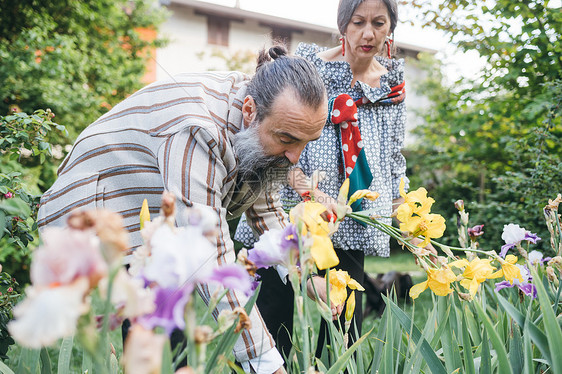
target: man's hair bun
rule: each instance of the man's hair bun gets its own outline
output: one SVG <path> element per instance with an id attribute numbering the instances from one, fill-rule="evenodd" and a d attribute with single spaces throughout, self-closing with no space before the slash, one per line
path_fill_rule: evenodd
<path id="1" fill-rule="evenodd" d="M 267 50 L 263 49 L 258 54 L 256 71 L 263 65 L 268 62 L 278 59 L 280 57 L 289 55 L 288 49 L 284 43 L 280 42 L 274 42 L 274 45 L 266 51 Z"/>

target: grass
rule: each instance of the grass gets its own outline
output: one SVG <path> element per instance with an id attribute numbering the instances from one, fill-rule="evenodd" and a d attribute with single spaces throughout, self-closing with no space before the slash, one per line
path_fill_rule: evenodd
<path id="1" fill-rule="evenodd" d="M 391 252 L 390 257 L 365 256 L 365 272 L 371 275 L 375 275 L 379 273 L 386 273 L 390 271 L 406 272 L 413 276 L 417 276 L 422 274 L 420 267 L 415 264 L 414 257 L 408 250 L 396 249 Z"/>

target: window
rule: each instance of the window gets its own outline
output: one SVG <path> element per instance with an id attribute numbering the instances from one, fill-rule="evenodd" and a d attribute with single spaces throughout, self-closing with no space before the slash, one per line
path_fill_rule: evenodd
<path id="1" fill-rule="evenodd" d="M 227 19 L 209 15 L 207 18 L 208 44 L 223 46 L 228 46 L 229 40 L 229 20 Z"/>

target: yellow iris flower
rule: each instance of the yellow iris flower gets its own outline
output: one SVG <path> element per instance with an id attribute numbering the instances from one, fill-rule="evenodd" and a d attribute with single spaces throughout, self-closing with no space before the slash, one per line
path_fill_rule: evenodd
<path id="1" fill-rule="evenodd" d="M 353 193 L 349 200 L 348 205 L 351 205 L 356 201 L 360 199 L 365 198 L 372 201 L 376 200 L 380 195 L 379 193 L 372 191 L 364 189 L 365 190 L 359 190 Z"/>
<path id="2" fill-rule="evenodd" d="M 140 221 L 140 229 L 142 230 L 146 221 L 150 221 L 150 215 L 147 199 L 144 199 L 142 205 L 139 217 Z"/>
<path id="3" fill-rule="evenodd" d="M 494 273 L 489 279 L 498 278 L 503 276 L 511 284 L 513 284 L 515 278 L 522 282 L 524 281 L 519 268 L 515 265 L 518 259 L 515 255 L 507 255 L 505 259 L 506 260 L 500 259 L 501 269 Z"/>
<path id="4" fill-rule="evenodd" d="M 489 259 L 484 259 L 476 258 L 469 262 L 465 259 L 456 261 L 449 265 L 459 267 L 465 267 L 463 274 L 464 279 L 462 279 L 460 283 L 464 288 L 468 289 L 471 296 L 474 297 L 478 289 L 480 283 L 482 283 L 488 279 L 493 279 L 495 267 L 490 264 L 491 260 Z"/>
<path id="5" fill-rule="evenodd" d="M 402 222 L 400 225 L 400 230 L 412 233 L 412 236 L 417 237 L 421 235 L 425 237 L 424 241 L 417 246 L 424 247 L 430 243 L 431 238 L 440 238 L 446 229 L 445 220 L 441 215 L 428 213 L 420 216 L 411 216 L 406 219 L 397 217 Z"/>
<path id="6" fill-rule="evenodd" d="M 354 290 L 364 291 L 364 289 L 357 281 L 350 277 L 347 271 L 331 269 L 329 273 L 330 289 L 330 301 L 335 305 L 342 305 L 345 301 L 347 297 L 347 287 Z"/>
<path id="7" fill-rule="evenodd" d="M 345 318 L 346 321 L 350 321 L 352 319 L 356 305 L 355 292 L 353 290 L 348 298 L 346 305 Z"/>
<path id="8" fill-rule="evenodd" d="M 313 202 L 303 202 L 292 208 L 289 215 L 291 223 L 295 224 L 302 223 L 300 235 L 305 236 L 309 234 L 312 239 L 311 251 L 311 255 L 316 264 L 317 268 L 321 270 L 336 266 L 340 262 L 333 248 L 333 244 L 329 236 L 331 232 L 329 225 L 320 215 L 327 210 L 322 204 Z"/>
<path id="9" fill-rule="evenodd" d="M 303 222 L 302 231 L 302 235 L 306 235 L 307 231 L 314 235 L 330 235 L 330 230 L 328 224 L 321 216 L 322 213 L 326 211 L 325 206 L 319 203 L 309 201 L 300 203 L 293 208 L 291 210 L 289 214 L 290 222 L 297 224 L 297 222 Z"/>
<path id="10" fill-rule="evenodd" d="M 413 286 L 410 290 L 409 294 L 412 299 L 416 299 L 422 292 L 429 288 L 438 296 L 445 296 L 454 291 L 449 285 L 457 279 L 454 273 L 449 267 L 443 267 L 439 269 L 429 269 L 427 272 L 428 279 L 425 281 L 417 284 Z"/>
<path id="11" fill-rule="evenodd" d="M 429 213 L 432 205 L 435 201 L 433 198 L 427 197 L 427 191 L 425 188 L 421 187 L 414 191 L 406 193 L 404 187 L 405 189 L 405 182 L 403 177 L 400 182 L 399 189 L 400 194 L 405 200 L 404 204 L 407 204 L 411 210 L 411 214 L 423 215 Z"/>

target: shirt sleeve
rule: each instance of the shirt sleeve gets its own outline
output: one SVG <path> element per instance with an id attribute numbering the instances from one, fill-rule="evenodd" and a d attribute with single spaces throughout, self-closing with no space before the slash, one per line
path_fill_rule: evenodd
<path id="1" fill-rule="evenodd" d="M 282 366 L 284 362 L 280 354 L 276 349 L 272 349 L 261 356 L 241 363 L 244 371 L 248 373 L 252 372 L 250 366 L 255 374 L 269 374 L 273 373 L 277 370 Z"/>
<path id="2" fill-rule="evenodd" d="M 176 194 L 182 201 L 177 203 L 178 211 L 176 218 L 178 226 L 187 225 L 185 214 L 187 207 L 198 205 L 211 207 L 219 216 L 219 233 L 216 239 L 216 263 L 220 265 L 229 264 L 235 261 L 234 247 L 230 235 L 226 218 L 227 214 L 226 208 L 222 206 L 222 198 L 225 193 L 223 182 L 227 177 L 229 171 L 221 157 L 222 151 L 219 147 L 217 141 L 204 129 L 197 127 L 191 127 L 169 137 L 158 152 L 158 162 L 163 178 L 164 185 L 166 189 Z M 275 345 L 258 310 L 255 306 L 250 313 L 251 325 L 251 330 L 243 330 L 234 347 L 234 353 L 237 360 L 241 362 L 258 357 L 272 349 Z M 231 310 L 239 306 L 245 306 L 248 300 L 244 294 L 236 291 L 229 291 L 219 304 L 213 314 L 216 319 L 221 310 Z M 207 304 L 211 296 L 216 290 L 216 286 L 209 284 L 199 285 L 198 291 Z"/>
<path id="3" fill-rule="evenodd" d="M 400 180 L 404 177 L 406 191 L 408 190 L 409 180 L 406 176 L 406 159 L 402 153 L 402 149 L 404 144 L 406 117 L 406 110 L 404 102 L 389 107 L 385 110 L 396 110 L 397 112 L 393 126 L 392 137 L 389 150 L 390 154 L 391 175 L 392 181 L 392 199 L 400 198 L 399 189 Z"/>

